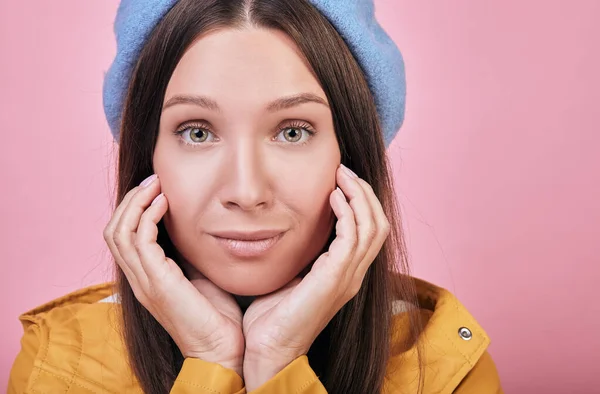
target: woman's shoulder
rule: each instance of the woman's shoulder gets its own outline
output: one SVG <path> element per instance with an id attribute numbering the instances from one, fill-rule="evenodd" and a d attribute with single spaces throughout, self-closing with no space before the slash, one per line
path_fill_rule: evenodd
<path id="1" fill-rule="evenodd" d="M 83 309 L 87 306 L 94 305 L 98 303 L 110 300 L 115 295 L 114 283 L 110 282 L 90 286 L 73 291 L 36 307 L 20 315 L 19 319 L 24 322 L 39 322 L 43 319 L 45 319 L 52 315 L 65 310 L 76 310 Z"/>
<path id="2" fill-rule="evenodd" d="M 20 315 L 19 318 L 25 331 L 32 325 L 36 325 L 37 329 L 51 330 L 55 336 L 59 332 L 71 332 L 74 337 L 85 338 L 94 337 L 87 332 L 100 333 L 109 329 L 116 330 L 118 314 L 115 313 L 114 307 L 116 300 L 114 283 L 103 283 L 90 286 L 73 291 L 34 308 Z"/>
<path id="3" fill-rule="evenodd" d="M 409 385 L 418 383 L 414 372 L 419 370 L 420 361 L 426 363 L 428 367 L 423 377 L 425 392 L 450 393 L 454 392 L 467 393 L 473 392 L 484 393 L 496 393 L 501 391 L 498 375 L 494 364 L 487 350 L 491 341 L 483 327 L 453 293 L 444 288 L 418 278 L 412 278 L 416 287 L 418 306 L 404 301 L 396 301 L 394 305 L 394 320 L 392 344 L 392 355 L 388 375 L 390 385 L 405 388 Z M 412 328 L 420 331 L 416 341 L 411 340 L 411 315 L 413 325 L 416 318 L 420 319 L 420 327 Z M 476 381 L 480 391 L 470 391 L 469 387 Z"/>
<path id="4" fill-rule="evenodd" d="M 105 283 L 79 289 L 37 307 L 22 314 L 19 318 L 23 326 L 24 333 L 21 339 L 21 350 L 14 362 L 11 372 L 10 385 L 33 388 L 41 392 L 58 392 L 74 386 L 84 391 L 97 392 L 99 387 L 110 392 L 130 392 L 122 388 L 136 389 L 135 381 L 128 365 L 120 329 L 119 304 L 114 302 L 114 283 Z M 51 390 L 46 390 L 45 384 L 51 385 Z M 65 387 L 56 387 L 62 383 Z"/>

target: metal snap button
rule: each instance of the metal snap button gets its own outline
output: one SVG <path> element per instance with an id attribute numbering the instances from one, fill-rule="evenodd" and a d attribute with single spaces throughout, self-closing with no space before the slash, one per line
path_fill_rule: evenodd
<path id="1" fill-rule="evenodd" d="M 472 339 L 472 333 L 469 329 L 465 327 L 461 327 L 458 331 L 459 334 L 461 338 L 462 339 L 467 341 Z"/>

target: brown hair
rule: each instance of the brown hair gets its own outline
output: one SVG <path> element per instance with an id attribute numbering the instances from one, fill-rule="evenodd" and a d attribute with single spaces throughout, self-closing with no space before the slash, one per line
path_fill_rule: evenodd
<path id="1" fill-rule="evenodd" d="M 340 310 L 314 344 L 307 357 L 329 393 L 374 393 L 382 390 L 390 349 L 392 300 L 396 297 L 416 304 L 416 290 L 408 272 L 407 258 L 391 175 L 374 100 L 360 67 L 343 40 L 326 18 L 306 0 L 180 0 L 167 14 L 155 28 L 142 51 L 132 76 L 122 114 L 118 163 L 117 206 L 126 193 L 153 172 L 152 159 L 158 131 L 163 99 L 171 75 L 185 51 L 200 34 L 223 28 L 243 28 L 247 26 L 275 29 L 285 32 L 297 45 L 328 98 L 343 162 L 371 185 L 382 204 L 392 228 L 389 237 L 367 273 L 360 292 Z M 123 334 L 132 368 L 145 393 L 164 393 L 170 390 L 183 362 L 181 353 L 166 331 L 136 299 L 122 271 L 117 267 L 117 285 L 122 305 Z M 168 257 L 174 257 L 174 248 L 161 221 L 159 225 L 158 241 Z M 420 324 L 416 313 L 411 319 L 411 343 L 415 341 L 420 331 Z"/>

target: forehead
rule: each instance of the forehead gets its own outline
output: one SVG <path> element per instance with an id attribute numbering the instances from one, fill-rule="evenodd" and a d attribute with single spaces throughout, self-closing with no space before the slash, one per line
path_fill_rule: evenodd
<path id="1" fill-rule="evenodd" d="M 231 100 L 232 94 L 242 98 L 246 95 L 251 95 L 257 99 L 304 92 L 311 92 L 324 97 L 324 93 L 306 61 L 293 41 L 282 31 L 249 27 L 242 29 L 226 29 L 218 30 L 202 36 L 195 40 L 187 50 L 174 71 L 168 85 L 166 96 L 183 93 L 209 95 L 217 99 L 226 97 Z"/>

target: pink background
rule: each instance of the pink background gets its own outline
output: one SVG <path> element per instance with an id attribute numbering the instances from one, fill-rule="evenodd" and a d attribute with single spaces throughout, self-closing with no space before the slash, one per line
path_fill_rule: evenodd
<path id="1" fill-rule="evenodd" d="M 600 221 L 600 129 L 598 122 L 600 95 L 600 57 L 598 50 L 600 3 L 594 0 L 506 2 L 498 3 L 471 1 L 436 2 L 403 0 L 379 0 L 378 18 L 403 50 L 408 79 L 408 105 L 405 125 L 391 149 L 415 274 L 453 290 L 492 336 L 491 352 L 496 361 L 507 393 L 599 393 L 597 383 L 600 361 L 600 308 L 592 290 L 600 278 L 598 229 Z M 58 2 L 1 0 L 0 5 L 0 121 L 3 136 L 0 152 L 1 216 L 3 220 L 1 243 L 3 254 L 0 269 L 0 311 L 3 325 L 0 340 L 0 387 L 5 387 L 22 331 L 16 316 L 25 310 L 77 288 L 111 278 L 101 232 L 109 218 L 113 186 L 113 144 L 102 112 L 101 81 L 114 53 L 112 24 L 118 1 L 63 0 Z"/>

